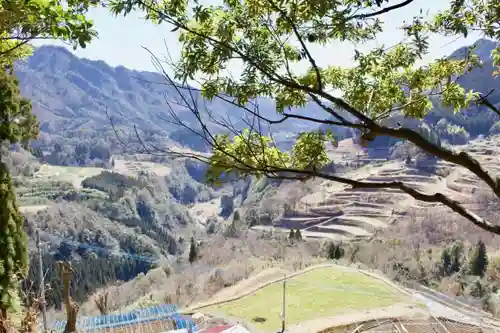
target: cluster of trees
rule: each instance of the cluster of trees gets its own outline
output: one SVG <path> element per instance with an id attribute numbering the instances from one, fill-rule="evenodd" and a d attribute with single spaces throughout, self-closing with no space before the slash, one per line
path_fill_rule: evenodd
<path id="1" fill-rule="evenodd" d="M 336 246 L 334 242 L 329 242 L 326 247 L 326 257 L 329 259 L 336 260 L 340 259 L 345 256 L 345 251 L 343 247 L 340 244 Z"/>
<path id="2" fill-rule="evenodd" d="M 118 199 L 124 196 L 127 189 L 137 188 L 139 189 L 146 185 L 135 178 L 123 175 L 115 172 L 103 171 L 99 175 L 93 176 L 87 178 L 82 181 L 82 186 L 85 188 L 96 189 L 109 194 L 110 198 L 114 199 Z"/>
<path id="3" fill-rule="evenodd" d="M 191 219 L 185 207 L 177 203 L 164 192 L 144 189 L 134 192 L 132 187 L 126 195 L 118 200 L 91 199 L 80 203 L 98 213 L 102 216 L 114 221 L 118 222 L 128 227 L 134 228 L 137 234 L 143 234 L 148 236 L 158 242 L 168 253 L 173 254 L 178 253 L 179 249 L 177 242 L 174 236 L 176 230 L 191 224 Z"/>
<path id="4" fill-rule="evenodd" d="M 302 239 L 302 235 L 300 229 L 295 229 L 297 230 L 291 229 L 290 230 L 289 235 L 289 239 L 292 240 L 301 241 Z"/>
<path id="5" fill-rule="evenodd" d="M 98 142 L 87 141 L 87 142 L 81 140 L 76 144 L 70 140 L 59 136 L 58 140 L 50 140 L 50 146 L 46 142 L 43 146 L 40 144 L 36 145 L 36 155 L 39 159 L 40 162 L 54 165 L 75 166 L 85 166 L 108 167 L 111 154 L 111 148 L 104 138 Z M 44 154 L 41 147 L 43 147 L 48 154 Z"/>
<path id="6" fill-rule="evenodd" d="M 458 242 L 454 243 L 451 248 L 445 248 L 442 253 L 440 269 L 439 270 L 442 277 L 451 276 L 464 270 L 468 272 L 470 275 L 484 277 L 485 274 L 488 267 L 488 259 L 487 250 L 484 242 L 480 240 L 475 246 L 472 251 L 473 251 L 469 261 L 468 265 L 464 265 L 464 248 L 462 243 Z"/>
<path id="7" fill-rule="evenodd" d="M 61 309 L 64 301 L 62 284 L 57 267 L 57 262 L 63 260 L 71 262 L 75 272 L 74 277 L 71 283 L 71 295 L 74 300 L 80 303 L 84 301 L 99 289 L 107 285 L 120 281 L 128 281 L 134 278 L 141 273 L 146 273 L 156 266 L 152 263 L 125 257 L 113 256 L 103 253 L 95 253 L 79 247 L 76 251 L 80 254 L 77 258 L 73 257 L 73 253 L 67 253 L 59 251 L 52 254 L 48 253 L 44 254 L 42 260 L 46 272 L 45 283 L 50 287 L 46 295 L 47 306 Z M 27 277 L 23 284 L 26 289 L 39 294 L 40 281 L 37 263 L 38 258 L 33 257 L 29 259 L 31 263 Z"/>
<path id="8" fill-rule="evenodd" d="M 437 122 L 435 129 L 442 140 L 455 145 L 462 145 L 468 143 L 470 139 L 470 135 L 468 131 L 463 127 L 458 125 L 450 124 L 449 121 L 444 118 Z"/>
<path id="9" fill-rule="evenodd" d="M 416 285 L 424 285 L 430 288 L 438 290 L 468 304 L 480 306 L 496 315 L 500 315 L 500 258 L 495 255 L 488 254 L 486 243 L 480 240 L 471 245 L 467 241 L 457 240 L 450 244 L 448 239 L 443 243 L 438 243 L 421 245 L 411 241 L 395 240 L 375 240 L 369 243 L 360 242 L 345 244 L 336 256 L 337 247 L 328 244 L 324 249 L 325 256 L 335 259 L 341 254 L 340 258 L 362 266 L 380 270 L 388 277 L 413 289 Z M 492 248 L 496 247 L 492 244 Z"/>

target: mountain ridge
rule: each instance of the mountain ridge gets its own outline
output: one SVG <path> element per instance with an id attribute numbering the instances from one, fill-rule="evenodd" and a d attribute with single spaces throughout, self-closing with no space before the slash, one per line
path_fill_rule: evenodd
<path id="1" fill-rule="evenodd" d="M 62 137 L 96 136 L 98 132 L 101 137 L 115 136 L 111 123 L 116 127 L 125 128 L 134 136 L 134 126 L 145 133 L 145 137 L 153 135 L 156 140 L 168 140 L 196 150 L 204 151 L 210 150 L 203 138 L 192 134 L 191 129 L 199 129 L 200 125 L 193 112 L 183 104 L 176 89 L 168 85 L 165 78 L 159 73 L 129 69 L 123 66 L 111 66 L 101 60 L 94 60 L 79 58 L 63 47 L 47 45 L 36 48 L 34 54 L 24 61 L 19 63 L 16 69 L 20 82 L 22 95 L 32 100 L 33 109 L 41 124 L 42 133 Z M 477 108 L 473 107 L 456 114 L 436 101 L 432 112 L 426 117 L 425 122 L 433 127 L 443 118 L 450 124 L 463 127 L 474 137 L 481 134 L 487 135 L 493 124 L 500 120 L 496 114 L 476 115 Z M 493 88 L 500 85 L 500 79 L 492 76 L 493 68 L 489 56 L 496 43 L 485 39 L 481 39 L 475 42 L 476 48 L 474 52 L 479 55 L 484 64 L 458 79 L 466 89 L 474 89 L 486 94 Z M 206 105 L 204 120 L 212 132 L 228 132 L 227 128 L 208 119 L 209 111 L 217 120 L 229 122 L 239 130 L 247 126 L 244 110 L 217 99 L 210 101 L 204 101 L 199 91 L 193 91 L 195 102 L 203 109 Z M 290 148 L 293 143 L 293 137 L 301 132 L 323 128 L 314 123 L 293 119 L 271 127 L 273 135 L 282 147 Z M 259 98 L 260 113 L 265 117 L 277 119 L 274 100 Z M 323 118 L 327 116 L 321 108 L 313 102 L 305 107 L 292 112 L 307 112 L 310 117 Z M 333 128 L 340 140 L 354 135 L 350 130 L 343 128 Z M 463 57 L 466 53 L 467 47 L 460 47 L 448 57 Z M 490 97 L 491 101 L 495 104 L 500 102 L 500 91 L 494 90 Z M 173 123 L 169 109 L 184 123 L 184 127 Z"/>
<path id="2" fill-rule="evenodd" d="M 63 47 L 55 46 L 43 46 L 36 49 L 33 55 L 25 61 L 19 63 L 16 69 L 23 95 L 32 100 L 34 112 L 40 120 L 42 132 L 60 134 L 62 130 L 75 130 L 111 131 L 110 119 L 115 126 L 128 126 L 132 124 L 143 130 L 169 136 L 182 145 L 193 146 L 185 137 L 189 128 L 200 128 L 194 113 L 180 100 L 178 91 L 173 87 L 168 85 L 165 78 L 159 73 L 133 70 L 122 66 L 113 67 L 100 60 L 91 60 L 77 57 Z M 238 128 L 245 127 L 243 110 L 217 99 L 204 102 L 199 91 L 192 91 L 194 98 L 200 107 L 207 107 L 219 121 L 226 118 Z M 273 132 L 278 137 L 314 128 L 314 124 L 305 122 L 289 122 L 273 126 Z M 271 119 L 277 119 L 273 100 L 262 99 L 259 104 L 262 115 Z M 171 106 L 174 113 L 186 124 L 186 128 L 168 123 L 171 118 L 168 110 Z M 211 122 L 208 127 L 215 131 L 228 131 L 221 126 Z M 322 110 L 317 107 L 309 110 L 318 115 Z M 195 144 L 193 148 L 200 150 L 205 148 Z M 185 96 L 190 97 L 186 91 Z"/>

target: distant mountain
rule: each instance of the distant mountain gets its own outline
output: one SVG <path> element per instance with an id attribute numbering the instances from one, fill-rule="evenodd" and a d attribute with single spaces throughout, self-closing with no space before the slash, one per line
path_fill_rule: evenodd
<path id="1" fill-rule="evenodd" d="M 476 67 L 470 72 L 457 79 L 457 82 L 461 84 L 466 90 L 474 90 L 488 96 L 489 101 L 500 108 L 500 77 L 493 77 L 494 70 L 491 55 L 492 50 L 498 47 L 498 43 L 485 39 L 479 39 L 473 44 L 474 48 L 473 52 L 478 55 L 482 63 L 482 67 Z M 449 108 L 443 107 L 440 102 L 436 99 L 434 103 L 435 110 L 425 119 L 432 124 L 444 118 L 451 123 L 462 126 L 474 137 L 478 135 L 487 135 L 494 124 L 500 120 L 499 116 L 482 106 L 473 105 L 467 110 L 455 113 Z M 462 59 L 467 55 L 468 47 L 462 47 L 453 52 L 449 57 Z"/>
<path id="2" fill-rule="evenodd" d="M 496 104 L 500 102 L 500 78 L 492 75 L 495 70 L 491 58 L 491 52 L 498 47 L 498 43 L 485 39 L 480 39 L 474 43 L 473 48 L 474 46 L 473 52 L 482 60 L 482 66 L 474 69 L 469 73 L 457 80 L 466 89 L 473 89 L 485 93 L 489 93 L 492 89 L 493 91 L 489 96 L 490 101 Z M 461 47 L 450 55 L 450 58 L 464 58 L 467 53 L 467 47 Z"/>
<path id="3" fill-rule="evenodd" d="M 136 126 L 144 131 L 167 134 L 171 139 L 184 145 L 199 149 L 203 148 L 203 142 L 186 128 L 171 124 L 165 119 L 171 119 L 167 100 L 182 102 L 175 88 L 167 85 L 166 79 L 158 73 L 130 70 L 121 66 L 113 68 L 104 62 L 78 58 L 65 48 L 52 46 L 43 46 L 35 50 L 30 58 L 18 65 L 16 72 L 20 80 L 22 94 L 33 101 L 34 111 L 41 123 L 41 132 L 58 134 L 85 131 L 97 132 L 111 130 L 109 116 L 116 126 Z M 208 102 L 202 100 L 201 94 L 195 92 L 193 96 L 202 110 L 206 107 L 215 119 L 228 122 L 239 128 L 247 127 L 248 120 L 243 110 L 220 100 Z M 273 134 L 282 141 L 297 133 L 317 128 L 315 124 L 297 121 L 287 121 L 272 127 Z M 198 128 L 198 123 L 194 114 L 188 108 L 171 103 L 174 113 L 191 128 Z M 262 98 L 259 102 L 261 115 L 273 119 L 278 119 L 273 101 Z M 309 116 L 324 116 L 324 111 L 313 105 L 307 111 Z M 213 122 L 208 122 L 212 130 L 220 131 L 225 129 Z M 190 99 L 187 92 L 185 96 Z"/>
<path id="4" fill-rule="evenodd" d="M 41 123 L 42 132 L 53 135 L 75 137 L 82 133 L 93 133 L 102 137 L 113 134 L 108 116 L 112 118 L 114 125 L 122 127 L 130 127 L 134 125 L 146 133 L 166 137 L 185 146 L 200 150 L 207 149 L 204 140 L 191 133 L 190 128 L 199 128 L 195 115 L 187 108 L 175 103 L 170 105 L 175 113 L 189 128 L 185 128 L 172 124 L 167 100 L 181 102 L 180 96 L 174 88 L 167 85 L 164 77 L 158 73 L 131 70 L 121 66 L 113 68 L 104 62 L 78 58 L 63 47 L 43 46 L 36 49 L 33 56 L 18 65 L 17 74 L 20 80 L 22 94 L 33 101 L 34 111 Z M 499 120 L 498 116 L 482 107 L 473 107 L 457 114 L 444 107 L 436 100 L 434 104 L 435 110 L 425 118 L 428 125 L 435 126 L 443 117 L 450 124 L 462 126 L 474 137 L 480 134 L 488 134 L 491 126 Z M 492 76 L 493 70 L 490 55 L 497 43 L 481 38 L 475 43 L 476 47 L 475 51 L 484 63 L 482 68 L 478 68 L 460 78 L 459 81 L 465 88 L 487 93 L 494 89 L 490 97 L 493 103 L 500 103 L 500 85 L 500 79 Z M 249 120 L 243 110 L 217 99 L 210 102 L 203 101 L 200 93 L 196 92 L 192 95 L 203 111 L 208 110 L 217 120 L 231 124 L 239 129 L 248 127 Z M 293 120 L 272 126 L 272 133 L 283 146 L 288 147 L 293 143 L 293 137 L 298 133 L 318 128 L 317 124 Z M 260 97 L 259 102 L 261 115 L 273 119 L 277 119 L 274 101 Z M 293 111 L 305 113 L 309 116 L 325 119 L 329 116 L 313 102 L 304 109 Z M 212 131 L 227 131 L 224 127 L 211 121 L 206 121 Z M 348 129 L 336 129 L 338 136 L 344 138 L 352 135 Z M 460 48 L 451 54 L 450 57 L 461 57 L 465 55 L 466 48 Z M 208 114 L 204 111 L 204 119 L 208 120 Z M 262 126 L 264 131 L 268 131 L 268 126 Z M 186 92 L 185 97 L 191 98 Z"/>

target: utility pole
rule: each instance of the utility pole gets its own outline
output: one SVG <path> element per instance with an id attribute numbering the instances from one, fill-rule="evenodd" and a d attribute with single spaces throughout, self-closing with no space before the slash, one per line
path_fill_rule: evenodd
<path id="1" fill-rule="evenodd" d="M 39 265 L 40 290 L 41 306 L 44 331 L 44 332 L 48 332 L 46 313 L 45 294 L 45 289 L 44 276 L 43 267 L 42 252 L 40 242 L 40 238 L 39 231 L 37 228 L 36 233 L 36 245 L 38 253 Z"/>
<path id="2" fill-rule="evenodd" d="M 279 333 L 284 333 L 285 331 L 286 312 L 286 275 L 284 275 L 283 284 L 282 303 L 282 314 L 281 312 L 282 325 L 281 332 Z"/>

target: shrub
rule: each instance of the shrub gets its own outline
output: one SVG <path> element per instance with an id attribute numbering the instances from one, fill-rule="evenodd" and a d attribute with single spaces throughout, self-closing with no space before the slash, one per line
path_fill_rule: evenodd
<path id="1" fill-rule="evenodd" d="M 123 196 L 126 189 L 134 187 L 142 187 L 140 182 L 134 178 L 130 177 L 117 173 L 107 171 L 103 171 L 98 175 L 87 178 L 82 182 L 82 187 L 87 188 L 96 189 L 110 194 L 117 195 L 120 197 Z"/>

